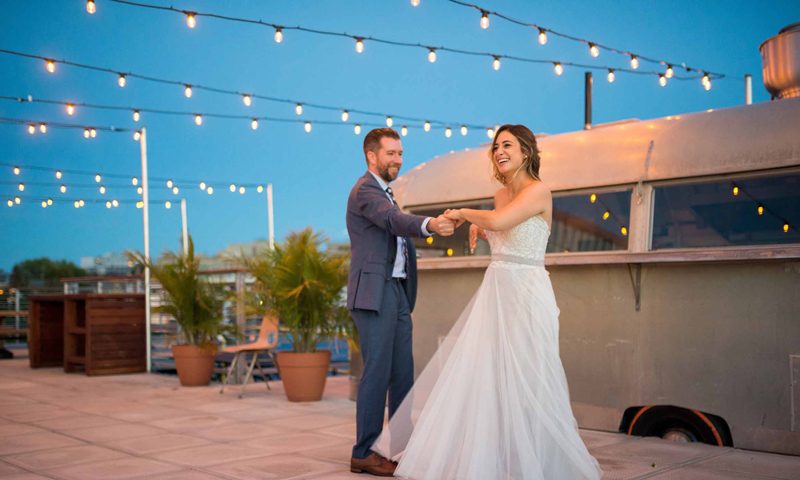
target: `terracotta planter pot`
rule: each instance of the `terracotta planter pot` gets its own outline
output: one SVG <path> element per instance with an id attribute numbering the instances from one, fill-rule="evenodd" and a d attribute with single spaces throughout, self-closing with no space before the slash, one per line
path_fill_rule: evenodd
<path id="1" fill-rule="evenodd" d="M 331 358 L 331 351 L 319 351 L 314 353 L 277 352 L 277 358 L 280 374 L 288 400 L 294 402 L 305 402 L 321 400 L 324 390 Z"/>
<path id="2" fill-rule="evenodd" d="M 204 386 L 209 385 L 214 368 L 214 362 L 217 351 L 217 346 L 209 347 L 202 347 L 191 345 L 175 345 L 171 347 L 181 385 L 184 386 Z"/>

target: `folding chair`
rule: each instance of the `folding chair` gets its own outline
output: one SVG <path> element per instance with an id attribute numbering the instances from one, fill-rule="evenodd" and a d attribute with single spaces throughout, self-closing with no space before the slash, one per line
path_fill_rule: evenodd
<path id="1" fill-rule="evenodd" d="M 262 353 L 266 353 L 270 355 L 275 365 L 277 366 L 275 351 L 278 344 L 278 326 L 279 320 L 275 318 L 264 316 L 262 322 L 259 333 L 258 339 L 254 342 L 246 344 L 227 347 L 223 351 L 227 353 L 235 353 L 233 360 L 228 370 L 226 378 L 219 393 L 224 394 L 224 389 L 232 375 L 241 356 L 245 356 L 246 363 L 246 353 L 252 353 L 253 357 L 248 369 L 239 398 L 243 398 L 246 387 L 256 365 L 265 381 L 268 391 L 271 390 L 267 377 L 264 373 L 258 360 L 258 355 Z"/>

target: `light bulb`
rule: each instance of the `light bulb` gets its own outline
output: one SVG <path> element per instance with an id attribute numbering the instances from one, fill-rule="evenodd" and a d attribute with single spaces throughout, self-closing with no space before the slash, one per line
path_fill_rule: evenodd
<path id="1" fill-rule="evenodd" d="M 276 43 L 281 43 L 283 39 L 282 29 L 280 28 L 276 28 L 276 33 L 275 31 L 274 39 Z"/>
<path id="2" fill-rule="evenodd" d="M 84 137 L 89 139 L 90 135 L 89 129 L 85 129 L 84 132 Z"/>
<path id="3" fill-rule="evenodd" d="M 590 52 L 593 57 L 598 57 L 600 52 L 597 46 L 591 43 L 589 44 L 590 48 Z"/>
<path id="4" fill-rule="evenodd" d="M 494 70 L 499 70 L 501 65 L 498 57 L 494 57 L 493 66 Z"/>
<path id="5" fill-rule="evenodd" d="M 78 201 L 76 201 L 75 200 L 74 205 L 76 209 L 80 208 L 80 205 Z"/>
<path id="6" fill-rule="evenodd" d="M 480 21 L 480 25 L 482 29 L 487 29 L 489 26 L 489 20 L 488 13 L 484 11 L 482 11 L 482 16 Z"/>
<path id="7" fill-rule="evenodd" d="M 711 82 L 709 77 L 708 74 L 704 74 L 703 80 L 702 81 L 704 86 L 706 90 L 710 90 L 711 88 Z"/>
<path id="8" fill-rule="evenodd" d="M 668 67 L 665 73 L 665 76 L 668 78 L 672 78 L 674 74 L 673 66 L 672 65 L 668 65 Z"/>
<path id="9" fill-rule="evenodd" d="M 8 199 L 7 204 L 9 207 L 13 207 L 14 203 L 12 200 L 9 200 Z"/>
<path id="10" fill-rule="evenodd" d="M 310 132 L 312 127 L 311 123 L 310 122 L 306 122 L 304 126 L 304 128 L 306 132 Z"/>
<path id="11" fill-rule="evenodd" d="M 141 133 L 139 131 L 135 131 L 133 137 L 135 141 L 136 141 L 140 140 L 141 136 Z"/>
<path id="12" fill-rule="evenodd" d="M 448 257 L 452 256 L 454 252 L 452 248 L 448 248 L 446 252 L 446 253 Z"/>
<path id="13" fill-rule="evenodd" d="M 235 184 L 231 184 L 229 188 L 232 193 L 234 193 L 236 191 L 236 187 Z"/>
<path id="14" fill-rule="evenodd" d="M 20 173 L 20 168 L 15 166 L 13 170 L 15 175 L 19 175 Z"/>
<path id="15" fill-rule="evenodd" d="M 168 180 L 167 183 L 166 182 L 168 188 L 172 188 L 173 187 L 173 183 L 172 180 Z"/>
<path id="16" fill-rule="evenodd" d="M 356 46 L 355 46 L 357 54 L 358 53 L 363 53 L 364 49 L 364 47 L 362 39 L 357 39 Z"/>
<path id="17" fill-rule="evenodd" d="M 206 190 L 209 195 L 213 194 L 213 187 L 209 186 Z"/>
<path id="18" fill-rule="evenodd" d="M 14 199 L 14 201 L 18 206 L 21 202 L 21 201 L 20 197 L 16 196 Z"/>
<path id="19" fill-rule="evenodd" d="M 434 242 L 432 235 L 431 237 L 427 237 L 426 242 L 426 243 L 430 245 L 433 244 L 433 240 Z"/>
<path id="20" fill-rule="evenodd" d="M 47 129 L 46 124 L 42 123 L 39 124 L 39 128 L 41 132 L 42 133 L 46 133 Z"/>
<path id="21" fill-rule="evenodd" d="M 555 63 L 555 73 L 560 76 L 563 72 L 563 68 L 561 64 L 559 63 Z"/>
<path id="22" fill-rule="evenodd" d="M 710 82 L 705 84 L 704 83 L 704 87 L 707 91 L 711 89 L 711 84 Z"/>
<path id="23" fill-rule="evenodd" d="M 758 209 L 758 214 L 761 215 L 762 215 L 764 211 L 764 207 L 760 205 L 759 204 L 757 211 Z"/>
<path id="24" fill-rule="evenodd" d="M 246 190 L 244 186 L 242 186 L 239 188 L 239 192 L 240 194 L 244 194 Z"/>
<path id="25" fill-rule="evenodd" d="M 302 115 L 303 111 L 303 109 L 302 104 L 300 104 L 298 103 L 295 109 L 296 114 L 298 115 Z"/>
<path id="26" fill-rule="evenodd" d="M 257 119 L 253 119 L 251 123 L 251 127 L 254 131 L 255 130 L 258 128 L 258 123 Z"/>
<path id="27" fill-rule="evenodd" d="M 347 110 L 344 110 L 341 116 L 342 121 L 347 122 L 349 118 L 349 114 Z"/>
<path id="28" fill-rule="evenodd" d="M 89 14 L 94 14 L 96 11 L 96 5 L 94 1 L 95 0 L 87 0 L 87 2 L 86 9 Z"/>
<path id="29" fill-rule="evenodd" d="M 450 128 L 448 126 L 445 131 L 445 136 L 448 138 L 450 138 L 452 134 L 452 132 Z"/>
<path id="30" fill-rule="evenodd" d="M 390 117 L 392 116 L 387 116 L 386 119 L 386 123 L 387 127 L 392 127 L 393 125 L 393 119 Z"/>
<path id="31" fill-rule="evenodd" d="M 634 69 L 638 69 L 639 65 L 638 57 L 634 55 L 631 55 L 631 62 L 630 60 L 631 68 Z"/>
<path id="32" fill-rule="evenodd" d="M 424 124 L 424 131 L 426 132 L 430 131 L 431 127 L 431 126 L 430 122 L 426 121 Z"/>
<path id="33" fill-rule="evenodd" d="M 196 20 L 194 14 L 195 13 L 188 13 L 187 16 L 187 24 L 189 28 L 195 28 L 196 24 Z"/>
<path id="34" fill-rule="evenodd" d="M 403 136 L 407 136 L 408 132 L 408 128 L 405 126 L 404 125 L 401 129 L 401 135 Z"/>
<path id="35" fill-rule="evenodd" d="M 659 74 L 659 83 L 662 87 L 666 86 L 667 82 L 667 81 L 666 77 L 662 74 Z"/>
<path id="36" fill-rule="evenodd" d="M 428 56 L 428 59 L 430 63 L 435 63 L 437 58 L 437 57 L 436 53 L 434 49 L 430 49 Z"/>
<path id="37" fill-rule="evenodd" d="M 24 184 L 20 183 L 18 186 L 19 191 L 24 191 L 25 187 Z"/>
<path id="38" fill-rule="evenodd" d="M 173 187 L 172 192 L 174 192 L 172 193 L 176 195 L 180 192 L 179 191 L 178 187 Z"/>
<path id="39" fill-rule="evenodd" d="M 200 184 L 200 188 L 201 190 L 205 190 L 206 189 L 206 185 L 205 182 L 201 182 Z"/>
<path id="40" fill-rule="evenodd" d="M 112 201 L 112 205 L 115 207 L 118 207 L 119 204 L 117 200 L 116 199 Z"/>
<path id="41" fill-rule="evenodd" d="M 200 126 L 202 123 L 202 116 L 198 114 L 196 115 L 195 116 L 195 121 L 196 125 Z"/>
<path id="42" fill-rule="evenodd" d="M 260 193 L 264 192 L 263 191 L 263 186 L 259 185 L 257 188 L 257 192 Z"/>
<path id="43" fill-rule="evenodd" d="M 43 208 L 46 208 L 47 207 L 47 203 L 46 201 L 42 201 L 41 204 Z"/>
<path id="44" fill-rule="evenodd" d="M 491 139 L 495 138 L 494 137 L 494 133 L 493 129 L 489 128 L 487 128 L 487 136 Z"/>
<path id="45" fill-rule="evenodd" d="M 607 78 L 610 83 L 613 83 L 615 79 L 615 74 L 613 69 L 609 69 L 608 73 Z"/>
<path id="46" fill-rule="evenodd" d="M 466 136 L 468 132 L 468 131 L 467 127 L 462 125 L 461 128 L 461 132 L 462 136 Z"/>
<path id="47" fill-rule="evenodd" d="M 137 194 L 142 195 L 143 191 L 143 189 L 140 185 L 140 187 L 137 187 Z"/>
<path id="48" fill-rule="evenodd" d="M 603 215 L 603 220 L 607 220 L 609 218 L 610 214 L 609 210 L 608 212 L 607 210 Z"/>
<path id="49" fill-rule="evenodd" d="M 99 190 L 101 194 L 105 194 L 106 190 L 107 189 L 103 186 L 101 186 Z"/>
<path id="50" fill-rule="evenodd" d="M 61 185 L 60 188 L 61 193 L 66 193 L 66 187 L 65 185 Z"/>
<path id="51" fill-rule="evenodd" d="M 539 29 L 539 31 L 538 40 L 541 45 L 545 45 L 547 42 L 547 37 L 546 33 L 544 29 Z"/>
<path id="52" fill-rule="evenodd" d="M 124 75 L 122 74 L 121 73 L 118 79 L 118 83 L 120 87 L 125 87 L 126 85 L 126 79 Z"/>
<path id="53" fill-rule="evenodd" d="M 739 190 L 738 186 L 734 186 L 733 191 L 734 196 L 737 196 L 739 192 Z"/>
<path id="54" fill-rule="evenodd" d="M 90 129 L 90 134 L 92 138 L 95 138 L 97 134 L 96 130 L 93 128 Z"/>
<path id="55" fill-rule="evenodd" d="M 590 203 L 594 203 L 595 202 L 597 197 L 596 194 L 592 194 L 590 197 Z"/>
<path id="56" fill-rule="evenodd" d="M 50 205 L 54 204 L 53 203 L 53 200 L 50 198 L 47 199 L 47 204 Z"/>
<path id="57" fill-rule="evenodd" d="M 67 107 L 67 111 L 68 115 L 73 115 L 75 111 L 74 105 L 70 104 L 68 104 Z"/>
<path id="58" fill-rule="evenodd" d="M 57 179 L 61 179 L 62 177 L 62 173 L 59 169 L 57 172 L 56 170 L 56 177 Z"/>
<path id="59" fill-rule="evenodd" d="M 358 124 L 356 124 L 354 128 L 354 133 L 357 135 L 361 133 L 361 126 Z"/>
<path id="60" fill-rule="evenodd" d="M 140 115 L 138 110 L 135 110 L 133 114 L 133 117 L 134 121 L 138 122 L 140 118 Z"/>
<path id="61" fill-rule="evenodd" d="M 172 208 L 171 207 L 171 203 L 170 201 L 166 201 L 165 203 L 165 207 L 168 209 Z"/>
<path id="62" fill-rule="evenodd" d="M 111 209 L 109 208 L 111 208 L 111 203 L 112 202 L 108 201 L 106 203 L 107 208 Z"/>
<path id="63" fill-rule="evenodd" d="M 31 124 L 30 126 L 29 124 L 28 130 L 30 134 L 34 134 L 35 132 L 35 126 Z"/>
<path id="64" fill-rule="evenodd" d="M 783 227 L 783 229 L 784 233 L 788 233 L 789 228 L 789 224 L 787 223 L 785 223 Z"/>
<path id="65" fill-rule="evenodd" d="M 95 180 L 98 184 L 101 180 L 101 176 L 98 174 L 96 174 L 95 179 Z"/>
<path id="66" fill-rule="evenodd" d="M 621 232 L 623 236 L 627 235 L 627 228 L 623 226 L 622 228 L 621 226 Z"/>
<path id="67" fill-rule="evenodd" d="M 187 98 L 191 98 L 193 93 L 192 90 L 191 86 L 187 85 L 185 87 L 185 95 Z"/>
<path id="68" fill-rule="evenodd" d="M 243 98 L 243 102 L 245 105 L 246 106 L 251 106 L 251 99 L 249 95 L 244 95 Z"/>
<path id="69" fill-rule="evenodd" d="M 143 208 L 143 202 L 139 201 L 136 204 L 137 209 L 139 209 Z"/>
<path id="70" fill-rule="evenodd" d="M 420 0 L 411 0 L 411 5 L 415 7 L 419 5 L 420 4 Z"/>
<path id="71" fill-rule="evenodd" d="M 55 72 L 55 62 L 51 60 L 47 60 L 46 67 L 48 71 L 48 72 L 53 73 Z"/>

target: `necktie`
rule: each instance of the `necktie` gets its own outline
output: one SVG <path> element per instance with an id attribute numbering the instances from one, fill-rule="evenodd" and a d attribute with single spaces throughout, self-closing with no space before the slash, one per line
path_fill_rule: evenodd
<path id="1" fill-rule="evenodd" d="M 393 189 L 392 191 L 391 187 L 387 187 L 385 191 L 386 191 L 391 198 L 393 202 L 394 203 L 395 203 L 394 200 Z"/>
<path id="2" fill-rule="evenodd" d="M 407 272 L 408 258 L 408 249 L 407 244 L 405 238 L 401 238 L 402 242 L 403 255 L 405 259 L 404 272 Z M 387 187 L 385 191 L 391 198 L 393 204 L 396 204 L 391 187 Z"/>

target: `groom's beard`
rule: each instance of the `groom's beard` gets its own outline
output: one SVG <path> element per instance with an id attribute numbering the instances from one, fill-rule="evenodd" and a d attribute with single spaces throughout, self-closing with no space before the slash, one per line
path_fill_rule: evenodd
<path id="1" fill-rule="evenodd" d="M 397 171 L 392 175 L 389 170 L 390 165 L 386 165 L 385 167 L 379 170 L 379 175 L 385 182 L 390 183 L 396 179 L 399 173 L 400 167 L 397 167 Z"/>

